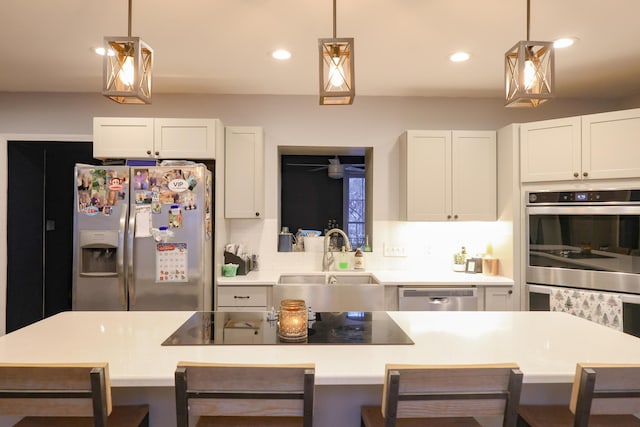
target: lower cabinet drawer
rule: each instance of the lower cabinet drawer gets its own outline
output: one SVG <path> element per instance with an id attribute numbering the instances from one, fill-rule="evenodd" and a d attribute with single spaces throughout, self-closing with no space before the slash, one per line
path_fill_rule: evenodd
<path id="1" fill-rule="evenodd" d="M 263 286 L 219 286 L 217 292 L 217 306 L 236 306 L 259 307 L 266 307 L 267 303 L 267 287 Z"/>

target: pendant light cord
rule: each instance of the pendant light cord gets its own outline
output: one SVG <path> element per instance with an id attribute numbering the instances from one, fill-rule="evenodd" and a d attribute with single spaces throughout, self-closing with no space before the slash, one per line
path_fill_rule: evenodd
<path id="1" fill-rule="evenodd" d="M 333 37 L 334 39 L 337 38 L 336 35 L 336 0 L 333 0 Z"/>
<path id="2" fill-rule="evenodd" d="M 132 29 L 132 0 L 128 0 L 128 37 L 131 37 Z"/>
<path id="3" fill-rule="evenodd" d="M 530 0 L 527 0 L 527 36 L 526 40 L 529 41 L 530 41 Z"/>

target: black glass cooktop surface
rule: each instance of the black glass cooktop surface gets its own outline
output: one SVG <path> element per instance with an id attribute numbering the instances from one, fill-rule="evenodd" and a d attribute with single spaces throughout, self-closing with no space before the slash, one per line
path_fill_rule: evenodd
<path id="1" fill-rule="evenodd" d="M 324 344 L 341 345 L 346 344 L 397 345 L 409 345 L 414 343 L 386 312 L 316 312 L 315 320 L 308 320 L 308 332 L 306 340 L 295 342 L 286 341 L 278 336 L 278 320 L 270 320 L 269 312 L 196 312 L 163 342 L 162 346 L 185 345 L 277 345 Z"/>

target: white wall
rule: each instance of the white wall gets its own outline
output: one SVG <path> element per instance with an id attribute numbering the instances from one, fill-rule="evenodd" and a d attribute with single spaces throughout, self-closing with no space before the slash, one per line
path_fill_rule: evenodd
<path id="1" fill-rule="evenodd" d="M 379 245 L 385 240 L 399 239 L 414 241 L 424 237 L 415 237 L 415 230 L 398 221 L 398 152 L 395 139 L 406 129 L 497 129 L 511 123 L 585 114 L 620 109 L 620 101 L 582 101 L 557 99 L 536 109 L 505 109 L 501 99 L 464 99 L 401 97 L 356 97 L 353 106 L 319 106 L 316 96 L 184 95 L 155 94 L 152 105 L 119 105 L 95 93 L 84 94 L 0 93 L 0 136 L 27 134 L 78 136 L 92 134 L 92 116 L 185 117 L 213 117 L 222 119 L 225 125 L 258 125 L 264 127 L 266 146 L 266 218 L 263 223 L 231 223 L 230 239 L 243 238 L 250 232 L 262 239 L 253 243 L 254 247 L 275 248 L 275 231 L 277 227 L 277 145 L 374 146 L 374 201 L 373 214 L 375 238 Z M 415 225 L 423 236 L 433 240 L 432 253 L 448 253 L 468 236 L 475 236 L 477 228 L 466 229 L 463 225 L 450 229 L 434 224 Z M 6 140 L 0 139 L 0 230 L 6 230 Z M 4 331 L 6 295 L 6 237 L 0 240 L 0 334 Z M 266 261 L 280 262 L 276 252 L 261 254 L 264 268 Z M 305 260 L 309 266 L 319 265 L 313 260 Z M 395 267 L 414 260 L 397 261 Z M 632 98 L 628 103 L 632 104 L 640 101 Z"/>

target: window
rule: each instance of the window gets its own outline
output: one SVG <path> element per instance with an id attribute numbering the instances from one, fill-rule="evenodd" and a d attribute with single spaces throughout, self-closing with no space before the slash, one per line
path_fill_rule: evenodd
<path id="1" fill-rule="evenodd" d="M 366 189 L 364 172 L 359 172 L 345 171 L 344 182 L 344 201 L 343 206 L 345 230 L 354 249 L 359 246 L 363 248 L 365 241 L 365 227 Z"/>

